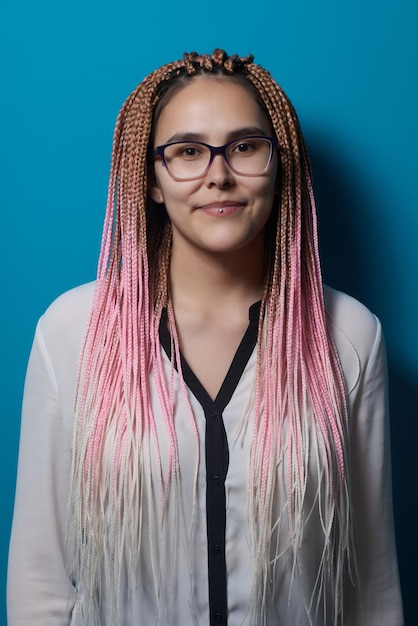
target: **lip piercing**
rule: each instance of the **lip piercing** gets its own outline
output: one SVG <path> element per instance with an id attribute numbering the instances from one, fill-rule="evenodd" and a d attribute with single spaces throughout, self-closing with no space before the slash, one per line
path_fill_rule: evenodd
<path id="1" fill-rule="evenodd" d="M 218 211 L 219 213 L 223 213 L 224 211 L 224 209 L 223 208 L 219 208 Z"/>

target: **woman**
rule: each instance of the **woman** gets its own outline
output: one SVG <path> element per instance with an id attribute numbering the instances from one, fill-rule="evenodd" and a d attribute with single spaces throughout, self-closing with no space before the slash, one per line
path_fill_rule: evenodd
<path id="1" fill-rule="evenodd" d="M 181 625 L 197 624 L 398 626 L 403 623 L 393 533 L 386 406 L 384 349 L 378 320 L 352 298 L 322 287 L 309 161 L 295 112 L 278 84 L 249 57 L 240 58 L 216 49 L 211 56 L 193 53 L 150 74 L 125 102 L 116 124 L 107 208 L 97 282 L 68 292 L 52 305 L 38 325 L 26 382 L 17 491 L 9 567 L 9 624 Z"/>

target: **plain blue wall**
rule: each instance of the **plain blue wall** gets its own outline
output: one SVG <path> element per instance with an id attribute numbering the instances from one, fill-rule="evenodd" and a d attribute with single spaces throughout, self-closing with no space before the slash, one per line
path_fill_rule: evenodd
<path id="1" fill-rule="evenodd" d="M 177 4 L 163 0 L 143 6 L 140 0 L 74 0 L 70 3 L 23 0 L 3 7 L 1 25 L 1 183 L 0 187 L 2 278 L 1 322 L 3 328 L 1 385 L 3 434 L 1 444 L 0 588 L 4 590 L 9 531 L 11 522 L 18 443 L 21 397 L 26 363 L 37 318 L 57 295 L 69 288 L 94 278 L 103 216 L 113 124 L 120 105 L 144 75 L 162 63 L 180 57 L 184 50 L 211 51 L 215 46 L 243 54 L 254 52 L 257 62 L 267 67 L 288 93 L 298 111 L 311 152 L 316 183 L 325 279 L 361 299 L 382 319 L 387 341 L 391 382 L 393 460 L 396 527 L 407 623 L 413 625 L 418 556 L 417 477 L 418 336 L 415 325 L 418 318 L 417 161 L 418 70 L 417 7 L 416 0 L 296 0 L 259 3 L 220 3 Z M 3 595 L 1 591 L 0 624 L 6 623 Z"/>

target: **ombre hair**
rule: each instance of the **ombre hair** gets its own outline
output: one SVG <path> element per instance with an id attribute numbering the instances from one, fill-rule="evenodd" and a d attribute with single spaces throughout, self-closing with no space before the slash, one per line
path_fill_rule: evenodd
<path id="1" fill-rule="evenodd" d="M 301 576 L 299 555 L 309 514 L 316 508 L 322 523 L 324 548 L 314 589 L 305 590 L 305 609 L 312 624 L 316 607 L 322 603 L 332 607 L 334 624 L 342 617 L 343 589 L 352 558 L 352 530 L 349 469 L 349 429 L 345 383 L 335 347 L 327 327 L 318 249 L 316 217 L 309 159 L 296 113 L 286 95 L 268 72 L 253 62 L 253 57 L 230 56 L 218 49 L 212 55 L 185 54 L 183 59 L 163 66 L 148 75 L 126 100 L 116 121 L 106 212 L 94 300 L 81 357 L 76 402 L 69 521 L 69 569 L 77 589 L 87 602 L 89 618 L 98 621 L 97 589 L 105 587 L 110 623 L 117 623 L 119 586 L 123 555 L 128 553 L 133 588 L 144 538 L 142 528 L 145 517 L 157 536 L 148 540 L 160 546 L 169 495 L 180 491 L 178 448 L 171 381 L 164 372 L 159 337 L 160 322 L 165 310 L 172 339 L 172 362 L 180 366 L 180 351 L 170 294 L 168 276 L 171 251 L 171 225 L 163 208 L 155 206 L 147 191 L 151 173 L 150 151 L 155 120 L 175 92 L 197 76 L 236 81 L 248 88 L 267 115 L 279 142 L 279 184 L 266 234 L 266 271 L 259 323 L 256 376 L 252 403 L 253 427 L 249 469 L 248 513 L 253 571 L 252 624 L 264 624 L 266 605 L 274 593 L 274 574 L 285 550 L 292 550 L 293 577 Z M 159 503 L 158 520 L 145 502 L 146 470 L 142 450 L 153 445 L 160 463 L 160 474 L 151 478 Z M 160 450 L 149 385 L 150 371 L 155 377 L 158 399 L 165 422 L 169 454 L 165 459 Z M 281 509 L 286 521 L 288 546 L 278 545 L 276 514 L 272 505 L 279 483 L 285 490 Z M 199 435 L 180 368 L 179 374 L 191 428 L 195 433 L 198 459 Z M 156 597 L 164 586 L 160 554 L 153 561 Z M 108 468 L 106 439 L 112 435 L 112 472 Z M 305 495 L 314 484 L 314 502 Z M 277 467 L 285 468 L 281 483 Z M 196 499 L 189 512 L 193 520 Z M 197 486 L 197 466 L 195 470 L 195 497 Z M 312 473 L 312 458 L 318 466 Z"/>

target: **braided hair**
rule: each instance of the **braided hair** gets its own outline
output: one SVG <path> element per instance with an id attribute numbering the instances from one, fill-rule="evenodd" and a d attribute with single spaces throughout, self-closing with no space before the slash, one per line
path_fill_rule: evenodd
<path id="1" fill-rule="evenodd" d="M 323 523 L 324 547 L 315 589 L 306 590 L 306 611 L 311 621 L 313 608 L 330 592 L 335 624 L 342 613 L 343 587 L 350 560 L 352 541 L 350 502 L 347 395 L 339 359 L 327 327 L 319 259 L 315 208 L 309 159 L 296 113 L 287 96 L 268 72 L 253 62 L 253 56 L 241 57 L 216 49 L 212 55 L 191 53 L 150 73 L 126 100 L 118 116 L 114 134 L 107 204 L 94 300 L 81 357 L 76 401 L 68 537 L 70 575 L 87 601 L 89 618 L 98 621 L 97 589 L 104 583 L 110 623 L 117 623 L 123 557 L 128 553 L 133 587 L 145 542 L 152 562 L 156 597 L 163 598 L 167 584 L 162 546 L 170 498 L 180 493 L 179 461 L 171 381 L 164 372 L 158 334 L 162 313 L 166 309 L 172 341 L 172 361 L 180 364 L 178 339 L 168 285 L 168 274 L 171 252 L 171 224 L 164 210 L 157 209 L 148 193 L 151 165 L 152 136 L 158 116 L 173 94 L 198 76 L 238 82 L 251 92 L 268 117 L 279 142 L 280 186 L 267 228 L 265 285 L 260 312 L 249 475 L 248 511 L 253 569 L 252 624 L 264 624 L 266 603 L 273 592 L 284 548 L 279 543 L 279 526 L 285 523 L 295 576 L 300 576 L 299 554 L 310 509 L 317 507 Z M 163 455 L 151 401 L 150 372 L 154 374 L 158 400 L 164 419 L 169 454 Z M 178 369 L 190 423 L 196 438 L 196 462 L 193 503 L 189 513 L 193 523 L 195 516 L 199 444 L 198 431 L 180 368 Z M 159 465 L 157 475 L 150 476 L 143 451 L 152 446 Z M 275 519 L 274 498 L 279 487 L 285 494 L 280 520 Z M 312 478 L 312 457 L 317 461 L 315 494 L 311 500 L 307 497 Z M 158 515 L 150 505 L 147 488 L 156 495 Z M 144 535 L 144 528 L 152 528 L 157 539 Z"/>

